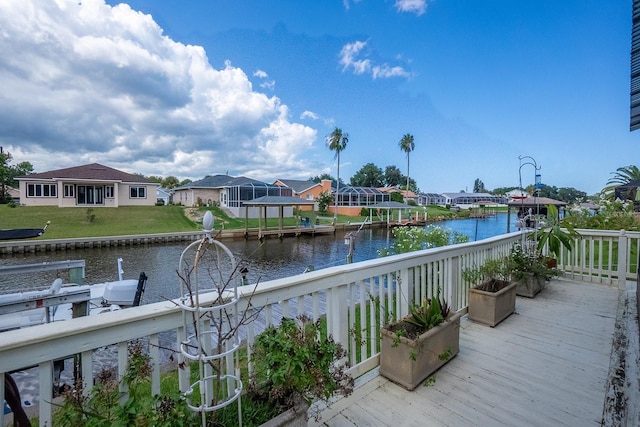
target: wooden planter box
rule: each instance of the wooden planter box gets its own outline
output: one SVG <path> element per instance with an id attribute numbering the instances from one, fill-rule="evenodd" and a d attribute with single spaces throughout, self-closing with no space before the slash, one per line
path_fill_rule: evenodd
<path id="1" fill-rule="evenodd" d="M 517 284 L 517 295 L 532 298 L 538 293 L 545 287 L 546 281 L 544 277 L 540 276 L 535 276 L 531 273 L 525 273 L 525 276 L 516 282 Z"/>
<path id="2" fill-rule="evenodd" d="M 455 356 L 459 351 L 459 342 L 460 320 L 462 313 L 453 313 L 446 321 L 424 333 L 415 340 L 411 340 L 405 337 L 400 337 L 399 343 L 395 348 L 393 345 L 397 335 L 386 328 L 381 329 L 382 334 L 380 356 L 380 374 L 385 377 L 409 390 L 415 389 L 418 385 Z M 412 355 L 415 355 L 415 360 L 412 360 Z"/>
<path id="3" fill-rule="evenodd" d="M 513 282 L 506 287 L 496 292 L 489 292 L 474 288 L 469 289 L 469 297 L 468 318 L 473 321 L 485 324 L 494 327 L 509 316 L 515 311 L 517 282 Z"/>
<path id="4" fill-rule="evenodd" d="M 262 427 L 306 427 L 308 424 L 308 412 L 309 406 L 305 400 L 299 397 L 296 401 L 295 406 L 259 426 Z"/>

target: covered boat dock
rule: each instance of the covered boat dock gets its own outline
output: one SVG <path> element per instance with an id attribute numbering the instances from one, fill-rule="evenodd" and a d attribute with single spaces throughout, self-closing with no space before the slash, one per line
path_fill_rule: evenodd
<path id="1" fill-rule="evenodd" d="M 311 200 L 305 200 L 298 197 L 284 196 L 263 196 L 249 201 L 243 202 L 245 209 L 245 237 L 249 236 L 249 229 L 248 222 L 249 216 L 248 211 L 249 207 L 255 207 L 259 208 L 258 225 L 258 239 L 262 239 L 269 236 L 276 236 L 280 238 L 287 236 L 298 236 L 302 234 L 307 234 L 314 235 L 318 233 L 326 234 L 335 232 L 335 227 L 330 225 L 316 225 L 307 220 L 299 220 L 296 226 L 284 226 L 284 208 L 306 205 L 314 205 L 315 202 Z M 269 228 L 267 220 L 268 207 L 278 207 L 278 224 L 276 228 Z"/>
<path id="2" fill-rule="evenodd" d="M 556 200 L 551 198 L 543 197 L 528 196 L 523 198 L 516 198 L 508 203 L 507 218 L 507 233 L 510 233 L 511 215 L 511 211 L 516 210 L 518 218 L 523 218 L 530 215 L 537 217 L 547 215 L 547 205 L 555 205 L 558 209 L 558 214 L 563 211 L 567 204 L 567 202 Z"/>

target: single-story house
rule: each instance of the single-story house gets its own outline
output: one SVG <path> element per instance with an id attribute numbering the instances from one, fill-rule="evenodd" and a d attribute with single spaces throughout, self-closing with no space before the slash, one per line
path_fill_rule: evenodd
<path id="1" fill-rule="evenodd" d="M 337 190 L 337 197 L 336 190 L 331 180 L 322 180 L 323 192 L 331 192 L 334 196 L 337 203 L 337 213 L 352 216 L 359 216 L 363 208 L 369 208 L 376 204 L 386 202 L 390 200 L 390 195 L 381 191 L 377 188 L 342 185 Z M 335 209 L 333 202 L 328 208 L 329 212 L 333 213 Z"/>
<path id="2" fill-rule="evenodd" d="M 482 202 L 483 205 L 491 204 L 498 205 L 504 205 L 508 202 L 507 197 L 503 196 L 496 196 L 485 192 L 481 193 L 468 193 L 462 192 L 460 193 L 443 193 L 442 195 L 445 199 L 445 203 L 451 206 L 457 206 L 463 209 L 467 209 L 478 206 L 478 202 Z"/>
<path id="3" fill-rule="evenodd" d="M 157 187 L 157 202 L 161 202 L 165 205 L 169 205 L 172 201 L 173 191 L 170 189 L 161 187 Z"/>
<path id="4" fill-rule="evenodd" d="M 412 201 L 418 203 L 419 196 L 410 190 L 405 190 L 394 187 L 381 187 L 377 189 L 382 192 L 390 195 L 393 193 L 400 193 L 403 197 L 405 203 Z"/>
<path id="5" fill-rule="evenodd" d="M 47 206 L 70 207 L 86 206 L 91 207 L 148 206 L 153 206 L 157 200 L 157 188 L 159 184 L 150 181 L 142 176 L 128 173 L 99 164 L 94 163 L 85 165 L 61 169 L 40 173 L 35 173 L 15 178 L 19 182 L 20 204 L 28 206 Z"/>
<path id="6" fill-rule="evenodd" d="M 418 204 L 422 206 L 433 205 L 438 205 L 443 206 L 447 203 L 445 197 L 439 194 L 435 193 L 419 193 L 418 196 Z"/>
<path id="7" fill-rule="evenodd" d="M 309 180 L 278 179 L 273 183 L 276 185 L 291 188 L 293 197 L 298 197 L 307 201 L 316 201 L 319 195 L 323 190 L 322 184 Z M 311 205 L 301 205 L 298 209 L 309 211 L 317 209 L 317 206 Z"/>
<path id="8" fill-rule="evenodd" d="M 216 205 L 226 209 L 232 215 L 236 217 L 242 217 L 246 214 L 250 218 L 258 218 L 260 212 L 258 208 L 252 208 L 245 212 L 244 203 L 264 196 L 292 196 L 292 190 L 287 187 L 269 184 L 246 177 L 232 177 L 228 175 L 214 175 L 174 188 L 173 202 L 188 206 L 211 206 Z M 285 217 L 293 216 L 293 208 L 291 207 L 283 213 Z M 268 212 L 268 216 L 278 216 L 278 209 L 274 207 L 274 212 Z"/>

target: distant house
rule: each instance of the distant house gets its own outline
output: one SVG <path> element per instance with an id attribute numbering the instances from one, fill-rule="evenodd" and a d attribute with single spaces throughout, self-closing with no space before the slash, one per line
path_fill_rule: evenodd
<path id="1" fill-rule="evenodd" d="M 418 196 L 418 204 L 422 206 L 433 205 L 438 205 L 443 206 L 447 203 L 445 197 L 439 194 L 435 193 L 419 193 Z"/>
<path id="2" fill-rule="evenodd" d="M 322 180 L 323 192 L 331 192 L 334 196 L 337 203 L 337 213 L 345 215 L 356 216 L 360 215 L 363 208 L 367 208 L 381 203 L 390 201 L 390 195 L 381 191 L 376 188 L 345 185 L 341 185 L 336 196 L 336 191 L 331 180 Z M 329 212 L 333 213 L 335 209 L 333 202 L 328 208 Z"/>
<path id="3" fill-rule="evenodd" d="M 226 209 L 232 216 L 241 217 L 257 218 L 259 214 L 259 209 L 254 207 L 245 209 L 244 202 L 249 201 L 265 196 L 293 196 L 290 188 L 269 184 L 242 176 L 234 177 L 227 175 L 214 175 L 174 188 L 173 203 L 179 203 L 185 206 L 211 206 L 216 205 Z M 272 208 L 273 213 L 269 212 L 269 216 L 278 216 L 277 208 Z M 291 212 L 285 211 L 284 216 L 292 216 L 292 208 L 288 208 Z"/>
<path id="4" fill-rule="evenodd" d="M 511 201 L 521 199 L 523 198 L 530 197 L 530 194 L 525 191 L 526 190 L 520 189 L 514 189 L 509 191 L 504 195 Z"/>
<path id="5" fill-rule="evenodd" d="M 19 203 L 20 199 L 20 194 L 19 189 L 18 189 L 11 187 L 6 187 L 5 190 L 8 195 L 14 203 Z"/>
<path id="6" fill-rule="evenodd" d="M 35 173 L 15 178 L 19 181 L 20 203 L 27 206 L 47 206 L 70 207 L 84 206 L 93 207 L 151 206 L 156 203 L 158 184 L 152 182 L 142 176 L 128 173 L 99 164 L 94 163 L 85 165 L 39 173 Z"/>
<path id="7" fill-rule="evenodd" d="M 172 201 L 173 191 L 170 189 L 160 187 L 158 188 L 157 189 L 157 202 L 161 202 L 165 205 L 169 205 Z"/>
<path id="8" fill-rule="evenodd" d="M 390 195 L 393 193 L 400 193 L 403 197 L 405 203 L 412 201 L 417 204 L 419 199 L 418 195 L 411 191 L 403 190 L 396 187 L 381 187 L 377 189 L 382 192 Z"/>
<path id="9" fill-rule="evenodd" d="M 322 183 L 316 183 L 310 180 L 277 179 L 273 184 L 276 185 L 290 188 L 292 191 L 292 195 L 308 201 L 316 201 L 318 197 L 323 190 Z M 300 206 L 299 209 L 309 211 L 318 208 L 311 205 L 306 206 Z"/>
<path id="10" fill-rule="evenodd" d="M 442 195 L 445 199 L 446 204 L 453 206 L 457 206 L 464 209 L 475 207 L 481 204 L 486 205 L 504 205 L 508 202 L 507 197 L 503 196 L 497 196 L 486 193 L 443 193 Z"/>

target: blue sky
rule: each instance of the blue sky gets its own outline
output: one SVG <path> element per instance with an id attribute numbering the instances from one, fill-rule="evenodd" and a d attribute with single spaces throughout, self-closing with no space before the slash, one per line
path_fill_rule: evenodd
<path id="1" fill-rule="evenodd" d="M 125 4 L 101 0 L 4 0 L 0 6 L 0 144 L 18 161 L 31 161 L 37 172 L 94 162 L 136 173 L 199 179 L 209 174 L 226 173 L 272 182 L 277 178 L 304 179 L 324 173 L 336 176 L 336 161 L 324 141 L 336 125 L 349 134 L 349 143 L 341 156 L 340 175 L 346 181 L 365 164 L 396 165 L 406 174 L 406 156 L 397 143 L 408 132 L 416 139 L 409 172 L 423 192 L 472 191 L 476 177 L 489 189 L 518 185 L 519 156 L 532 156 L 541 168 L 543 184 L 574 188 L 593 194 L 600 190 L 618 167 L 639 163 L 640 134 L 629 132 L 629 73 L 631 1 L 591 0 L 536 1 L 488 0 L 362 0 L 356 1 L 232 0 L 205 1 L 133 0 Z M 522 167 L 524 185 L 533 183 L 533 167 Z"/>

